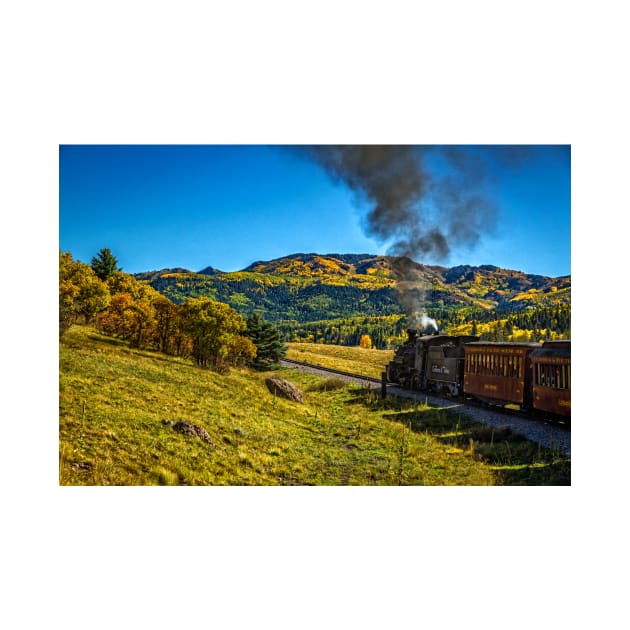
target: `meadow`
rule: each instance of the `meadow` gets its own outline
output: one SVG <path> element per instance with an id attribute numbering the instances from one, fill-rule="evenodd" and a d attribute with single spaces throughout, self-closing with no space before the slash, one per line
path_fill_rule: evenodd
<path id="1" fill-rule="evenodd" d="M 385 350 L 311 343 L 287 343 L 287 351 L 286 358 L 343 371 L 379 378 L 387 365 L 393 358 L 394 350 Z"/>
<path id="2" fill-rule="evenodd" d="M 570 484 L 570 462 L 517 436 L 492 432 L 460 416 L 394 397 L 381 401 L 376 392 L 336 380 L 285 370 L 272 373 L 290 380 L 305 392 L 303 405 L 271 395 L 263 382 L 270 374 L 234 367 L 227 376 L 196 367 L 187 359 L 131 348 L 123 341 L 101 335 L 90 327 L 73 325 L 60 341 L 59 484 L 64 485 L 433 485 Z M 210 437 L 208 442 L 175 431 L 167 422 L 184 420 L 204 428 Z"/>

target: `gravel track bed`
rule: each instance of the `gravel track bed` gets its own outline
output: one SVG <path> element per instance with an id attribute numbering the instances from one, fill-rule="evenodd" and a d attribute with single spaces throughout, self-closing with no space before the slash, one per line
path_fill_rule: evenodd
<path id="1" fill-rule="evenodd" d="M 547 448 L 557 449 L 563 456 L 571 458 L 571 434 L 570 430 L 539 420 L 525 419 L 498 411 L 474 406 L 417 392 L 408 391 L 389 384 L 387 388 L 388 395 L 393 395 L 404 398 L 426 402 L 432 406 L 444 408 L 451 412 L 464 414 L 482 423 L 499 428 L 508 427 L 517 433 Z M 282 362 L 285 367 L 330 378 L 334 374 L 330 371 Z M 335 378 L 380 390 L 380 384 L 370 380 L 344 375 L 334 375 Z"/>

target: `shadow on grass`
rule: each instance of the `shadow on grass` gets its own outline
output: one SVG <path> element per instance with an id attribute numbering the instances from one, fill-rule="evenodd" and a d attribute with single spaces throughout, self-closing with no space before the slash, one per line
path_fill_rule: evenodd
<path id="1" fill-rule="evenodd" d="M 506 467 L 494 471 L 499 484 L 511 486 L 517 485 L 534 486 L 571 486 L 571 464 L 570 460 L 561 460 L 544 464 L 516 467 Z"/>
<path id="2" fill-rule="evenodd" d="M 88 334 L 87 337 L 88 339 L 117 347 L 129 347 L 128 342 L 115 338 L 111 337 L 107 337 L 95 334 Z"/>
<path id="3" fill-rule="evenodd" d="M 455 448 L 492 467 L 498 485 L 571 485 L 570 461 L 563 457 L 557 449 L 549 449 L 529 440 L 508 427 L 492 427 L 443 409 L 433 408 L 399 400 L 380 399 L 370 392 L 362 390 L 354 393 L 350 403 L 367 405 L 374 410 L 381 409 L 386 420 L 403 424 L 415 432 L 427 434 L 448 447 Z"/>
<path id="4" fill-rule="evenodd" d="M 410 427 L 412 431 L 419 433 L 427 433 L 433 436 L 438 436 L 457 433 L 463 426 L 467 427 L 473 425 L 471 421 L 440 408 L 433 408 L 416 401 L 406 400 L 394 397 L 380 398 L 378 391 L 363 388 L 352 391 L 348 403 L 358 405 L 367 406 L 374 411 L 382 411 L 384 419 Z"/>
<path id="5" fill-rule="evenodd" d="M 427 433 L 432 436 L 438 437 L 447 434 L 453 435 L 461 429 L 461 421 L 440 409 L 425 408 L 425 409 L 382 414 L 384 419 L 402 424 L 410 428 L 412 431 L 420 433 Z M 452 438 L 444 438 L 445 441 Z"/>
<path id="6" fill-rule="evenodd" d="M 153 351 L 152 352 L 137 348 L 132 347 L 129 342 L 119 339 L 91 334 L 87 336 L 90 340 L 120 348 L 124 352 L 166 363 L 172 364 L 181 362 L 181 357 L 177 357 Z"/>

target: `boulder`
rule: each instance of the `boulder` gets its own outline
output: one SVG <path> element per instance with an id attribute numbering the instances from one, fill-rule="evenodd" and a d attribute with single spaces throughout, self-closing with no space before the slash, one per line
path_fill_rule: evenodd
<path id="1" fill-rule="evenodd" d="M 171 426 L 177 432 L 200 439 L 210 444 L 212 444 L 210 436 L 205 428 L 183 420 L 177 422 L 173 422 L 168 420 L 162 420 L 163 424 Z"/>
<path id="2" fill-rule="evenodd" d="M 265 379 L 265 383 L 269 391 L 273 394 L 296 402 L 303 403 L 303 392 L 291 382 L 277 377 L 270 377 Z"/>

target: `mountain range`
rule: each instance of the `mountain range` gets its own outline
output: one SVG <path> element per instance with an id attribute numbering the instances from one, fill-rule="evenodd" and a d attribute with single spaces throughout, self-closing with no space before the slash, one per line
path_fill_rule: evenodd
<path id="1" fill-rule="evenodd" d="M 229 304 L 246 316 L 257 310 L 262 312 L 268 321 L 288 321 L 307 322 L 347 317 L 401 314 L 395 289 L 396 264 L 401 260 L 390 256 L 363 254 L 334 254 L 298 253 L 268 261 L 256 261 L 241 271 L 225 272 L 210 266 L 196 272 L 182 268 L 165 269 L 134 274 L 136 278 L 146 281 L 174 302 L 179 303 L 191 297 L 207 296 Z M 571 276 L 549 277 L 500 268 L 492 265 L 449 267 L 406 261 L 425 288 L 425 306 L 427 310 L 469 308 L 473 309 L 522 311 L 529 308 L 571 304 Z"/>

